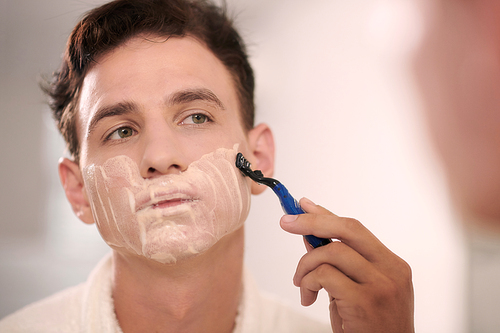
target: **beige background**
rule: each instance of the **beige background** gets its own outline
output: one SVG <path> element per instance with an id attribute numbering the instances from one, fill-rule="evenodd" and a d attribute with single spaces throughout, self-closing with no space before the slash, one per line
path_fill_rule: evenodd
<path id="1" fill-rule="evenodd" d="M 421 123 L 418 100 L 415 95 L 408 69 L 408 57 L 422 31 L 422 24 L 413 1 L 379 0 L 319 0 L 303 1 L 293 0 L 253 1 L 229 1 L 231 10 L 237 14 L 242 33 L 247 42 L 257 77 L 257 119 L 272 125 L 277 143 L 277 164 L 275 176 L 298 198 L 305 196 L 339 214 L 358 218 L 391 249 L 410 263 L 413 269 L 416 303 L 416 327 L 418 332 L 454 333 L 465 332 L 467 319 L 465 309 L 466 256 L 449 204 L 439 168 L 430 149 Z M 84 281 L 89 271 L 108 249 L 93 226 L 86 226 L 74 217 L 65 199 L 57 177 L 56 162 L 65 149 L 56 131 L 37 85 L 37 76 L 57 69 L 66 38 L 82 13 L 102 0 L 0 0 L 0 160 L 0 317 L 65 287 Z M 299 305 L 299 292 L 291 283 L 295 266 L 304 251 L 300 237 L 286 234 L 278 226 L 281 209 L 273 192 L 268 191 L 254 199 L 247 225 L 247 264 L 262 288 L 277 295 L 291 305 L 322 320 L 328 320 L 327 299 L 324 293 L 315 305 L 305 310 Z"/>

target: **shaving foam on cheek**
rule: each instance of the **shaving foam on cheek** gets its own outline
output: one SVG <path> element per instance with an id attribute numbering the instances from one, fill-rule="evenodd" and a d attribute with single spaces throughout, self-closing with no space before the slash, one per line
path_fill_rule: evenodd
<path id="1" fill-rule="evenodd" d="M 113 248 L 131 252 L 164 263 L 172 264 L 179 260 L 205 252 L 221 238 L 242 226 L 248 214 L 250 205 L 250 189 L 247 181 L 236 168 L 234 164 L 237 152 L 237 144 L 233 149 L 219 149 L 190 164 L 186 171 L 180 174 L 166 175 L 150 179 L 143 179 L 135 162 L 127 156 L 119 156 L 109 159 L 102 165 L 91 165 L 83 169 L 84 180 L 97 226 L 104 240 Z"/>

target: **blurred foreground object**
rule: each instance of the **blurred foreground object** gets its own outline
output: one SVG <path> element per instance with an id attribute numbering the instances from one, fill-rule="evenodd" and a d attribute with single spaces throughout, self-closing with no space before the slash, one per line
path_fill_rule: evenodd
<path id="1" fill-rule="evenodd" d="M 440 0 L 426 3 L 427 29 L 415 59 L 417 79 L 423 98 L 425 110 L 431 136 L 443 161 L 451 192 L 457 205 L 464 214 L 474 216 L 500 231 L 500 2 L 492 0 L 464 1 Z"/>
<path id="2" fill-rule="evenodd" d="M 415 58 L 416 76 L 422 95 L 430 133 L 439 154 L 442 159 L 453 199 L 463 214 L 482 221 L 485 226 L 500 231 L 500 2 L 493 0 L 463 1 L 440 0 L 427 3 L 427 30 Z"/>
<path id="3" fill-rule="evenodd" d="M 429 133 L 444 167 L 451 196 L 465 226 L 469 256 L 469 332 L 500 332 L 500 318 L 497 313 L 500 306 L 500 230 L 500 1 L 494 0 L 461 1 L 444 0 L 422 1 L 425 9 L 426 31 L 414 59 L 416 79 L 422 97 Z"/>

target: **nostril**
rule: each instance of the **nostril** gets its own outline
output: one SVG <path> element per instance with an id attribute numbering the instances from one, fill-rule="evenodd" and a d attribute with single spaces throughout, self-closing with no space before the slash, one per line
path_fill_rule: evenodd
<path id="1" fill-rule="evenodd" d="M 161 171 L 153 167 L 148 168 L 148 175 L 163 174 L 174 172 L 177 173 L 181 171 L 182 171 L 180 165 L 174 164 L 169 167 L 169 170 L 163 170 L 166 172 L 161 172 Z M 177 171 L 174 171 L 175 170 Z"/>

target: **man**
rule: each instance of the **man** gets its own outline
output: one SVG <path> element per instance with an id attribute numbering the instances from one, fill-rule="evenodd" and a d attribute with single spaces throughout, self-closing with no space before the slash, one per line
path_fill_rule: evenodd
<path id="1" fill-rule="evenodd" d="M 413 332 L 413 293 L 409 266 L 389 250 L 356 220 L 338 217 L 307 199 L 299 201 L 307 214 L 283 217 L 280 222 L 283 229 L 294 234 L 308 234 L 341 240 L 314 250 L 306 244 L 308 252 L 298 265 L 294 283 L 300 287 L 303 305 L 312 305 L 319 290 L 324 288 L 330 295 L 331 327 L 325 327 L 259 295 L 243 268 L 244 223 L 248 212 L 250 193 L 259 194 L 264 189 L 243 176 L 234 166 L 236 151 L 242 152 L 255 168 L 270 176 L 274 166 L 274 144 L 271 130 L 265 124 L 253 125 L 253 74 L 241 39 L 221 10 L 204 1 L 168 0 L 118 0 L 92 10 L 75 28 L 69 40 L 62 67 L 48 90 L 56 119 L 72 155 L 72 159 L 62 159 L 59 166 L 61 182 L 76 215 L 85 223 L 96 223 L 103 238 L 114 251 L 93 272 L 86 283 L 26 308 L 4 320 L 0 328 L 12 331 L 235 332 L 366 332 Z"/>

